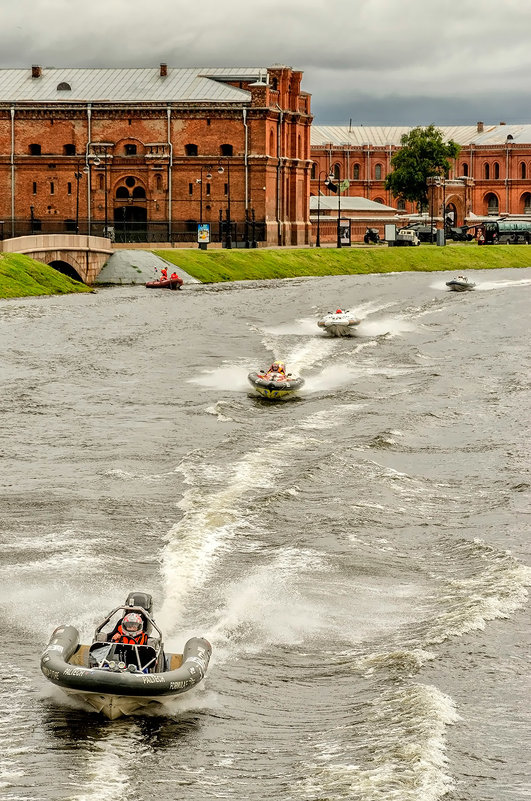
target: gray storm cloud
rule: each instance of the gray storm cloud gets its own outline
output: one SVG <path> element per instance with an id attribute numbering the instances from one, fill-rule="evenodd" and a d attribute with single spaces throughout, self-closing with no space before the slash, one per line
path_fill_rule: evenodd
<path id="1" fill-rule="evenodd" d="M 462 0 L 458 5 L 438 0 L 237 0 L 205 0 L 196 6 L 182 0 L 159 0 L 151 5 L 142 0 L 94 0 L 89 4 L 75 0 L 24 0 L 4 5 L 0 13 L 0 67 L 29 67 L 33 62 L 48 66 L 155 66 L 162 60 L 173 66 L 259 66 L 282 62 L 305 71 L 304 88 L 312 93 L 315 121 L 322 124 L 347 123 L 349 119 L 369 124 L 466 123 L 485 118 L 490 121 L 529 122 L 531 49 L 528 45 L 531 16 L 531 0 Z"/>

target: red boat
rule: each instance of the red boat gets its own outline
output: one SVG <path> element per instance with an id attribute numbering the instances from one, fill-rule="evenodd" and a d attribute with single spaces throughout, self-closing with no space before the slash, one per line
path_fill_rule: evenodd
<path id="1" fill-rule="evenodd" d="M 177 277 L 158 280 L 147 282 L 145 283 L 146 288 L 164 288 L 174 290 L 180 289 L 184 281 L 178 276 Z"/>

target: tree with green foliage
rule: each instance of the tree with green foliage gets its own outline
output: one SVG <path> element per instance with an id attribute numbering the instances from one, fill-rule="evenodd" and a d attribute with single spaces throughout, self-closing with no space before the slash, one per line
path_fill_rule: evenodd
<path id="1" fill-rule="evenodd" d="M 419 210 L 428 204 L 428 177 L 433 176 L 448 177 L 451 166 L 450 159 L 455 159 L 460 151 L 460 147 L 454 140 L 444 141 L 442 131 L 432 124 L 424 128 L 417 127 L 401 137 L 401 148 L 391 159 L 392 172 L 387 175 L 385 182 L 386 189 L 390 190 L 395 197 L 417 203 Z"/>

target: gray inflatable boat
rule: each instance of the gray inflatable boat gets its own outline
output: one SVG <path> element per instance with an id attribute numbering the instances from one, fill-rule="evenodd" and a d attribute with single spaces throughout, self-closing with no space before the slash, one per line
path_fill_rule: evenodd
<path id="1" fill-rule="evenodd" d="M 211 647 L 207 640 L 198 636 L 187 641 L 181 654 L 164 653 L 161 631 L 151 617 L 152 597 L 145 593 L 131 593 L 123 606 L 115 608 L 96 629 L 93 641 L 90 645 L 80 644 L 78 630 L 72 626 L 60 626 L 54 632 L 41 657 L 41 669 L 46 678 L 58 686 L 68 695 L 79 698 L 110 719 L 132 714 L 155 703 L 163 703 L 191 689 L 204 678 L 211 654 Z M 148 639 L 145 645 L 128 644 L 111 641 L 117 627 L 124 615 L 131 612 L 137 612 L 143 619 Z"/>

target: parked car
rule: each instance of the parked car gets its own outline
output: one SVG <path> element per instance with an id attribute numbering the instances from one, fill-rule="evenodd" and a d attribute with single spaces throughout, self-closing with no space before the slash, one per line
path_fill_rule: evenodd
<path id="1" fill-rule="evenodd" d="M 436 242 L 436 226 L 427 225 L 419 223 L 412 223 L 400 230 L 402 231 L 407 230 L 414 231 L 421 242 Z"/>

